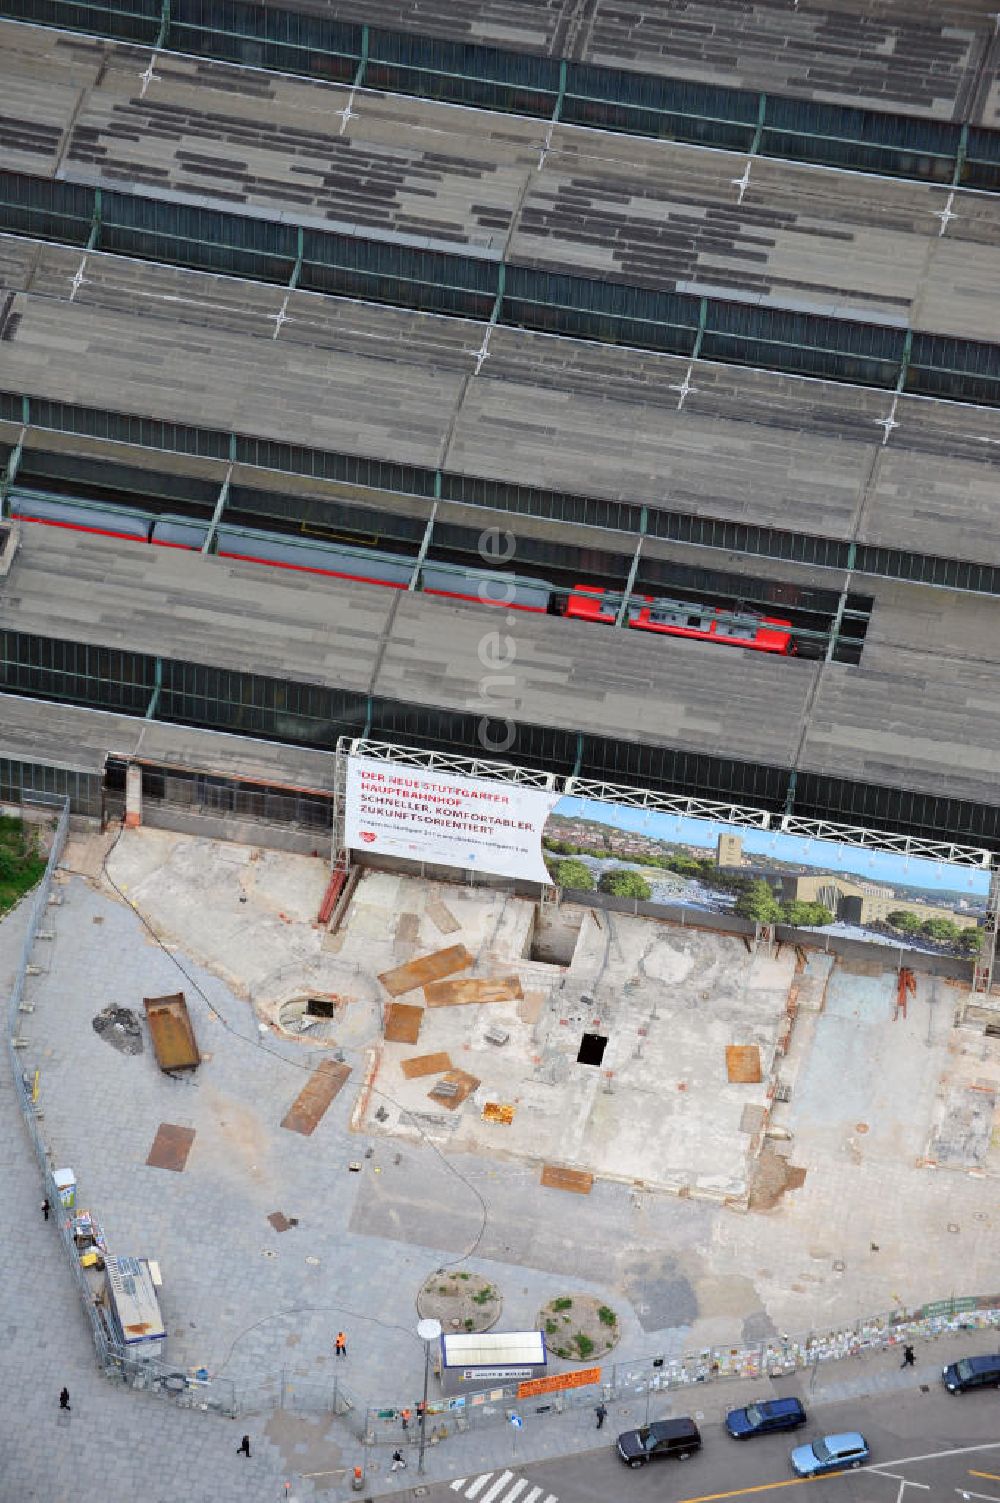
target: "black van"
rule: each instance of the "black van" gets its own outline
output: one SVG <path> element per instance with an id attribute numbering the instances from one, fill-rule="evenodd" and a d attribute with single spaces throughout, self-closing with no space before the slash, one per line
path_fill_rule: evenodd
<path id="1" fill-rule="evenodd" d="M 944 1367 L 942 1371 L 942 1378 L 945 1386 L 951 1393 L 961 1393 L 972 1389 L 984 1387 L 1000 1387 L 1000 1353 L 966 1358 Z"/>
<path id="2" fill-rule="evenodd" d="M 631 1467 L 637 1467 L 662 1457 L 671 1457 L 684 1460 L 701 1448 L 701 1437 L 697 1426 L 690 1416 L 656 1421 L 641 1428 L 623 1432 L 618 1436 L 616 1446 L 619 1457 Z"/>

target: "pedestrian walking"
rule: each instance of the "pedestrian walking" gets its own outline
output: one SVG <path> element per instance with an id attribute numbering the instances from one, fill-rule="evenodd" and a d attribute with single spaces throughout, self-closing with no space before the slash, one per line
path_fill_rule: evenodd
<path id="1" fill-rule="evenodd" d="M 47 1222 L 49 1220 L 51 1207 L 49 1199 L 46 1197 L 41 1204 L 41 1208 L 44 1220 Z"/>
<path id="2" fill-rule="evenodd" d="M 411 1412 L 408 1408 L 404 1408 L 401 1412 L 401 1424 L 404 1431 L 408 1430 L 410 1420 L 412 1416 Z"/>
<path id="3" fill-rule="evenodd" d="M 406 1462 L 400 1450 L 396 1449 L 393 1454 L 391 1466 L 390 1470 L 394 1472 L 398 1469 L 405 1469 Z"/>
<path id="4" fill-rule="evenodd" d="M 337 1357 L 347 1357 L 347 1352 L 346 1336 L 343 1331 L 339 1331 L 335 1339 L 335 1350 Z"/>
<path id="5" fill-rule="evenodd" d="M 901 1369 L 915 1365 L 915 1355 L 913 1346 L 909 1344 L 904 1346 L 903 1357 L 901 1365 Z"/>
<path id="6" fill-rule="evenodd" d="M 249 1434 L 244 1434 L 237 1450 L 237 1454 L 241 1454 L 250 1459 L 251 1453 L 251 1444 Z"/>
<path id="7" fill-rule="evenodd" d="M 64 1386 L 60 1392 L 59 1399 L 60 1410 L 71 1411 L 70 1401 L 70 1397 L 68 1388 Z"/>
<path id="8" fill-rule="evenodd" d="M 602 1428 L 608 1412 L 606 1407 L 602 1401 L 595 1409 L 596 1421 L 596 1427 L 598 1430 Z"/>

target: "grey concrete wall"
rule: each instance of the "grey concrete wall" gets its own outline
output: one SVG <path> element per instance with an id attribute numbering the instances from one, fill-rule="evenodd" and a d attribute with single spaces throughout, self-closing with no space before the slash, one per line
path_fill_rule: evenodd
<path id="1" fill-rule="evenodd" d="M 307 855 L 317 854 L 328 861 L 330 854 L 330 837 L 322 831 L 300 830 L 291 827 L 252 821 L 223 814 L 204 814 L 170 805 L 158 805 L 145 798 L 143 806 L 143 824 L 153 828 L 175 831 L 203 838 L 214 839 Z"/>

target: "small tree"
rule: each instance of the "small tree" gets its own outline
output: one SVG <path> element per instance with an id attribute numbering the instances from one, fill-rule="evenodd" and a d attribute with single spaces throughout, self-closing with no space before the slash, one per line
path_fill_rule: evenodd
<path id="1" fill-rule="evenodd" d="M 886 922 L 892 927 L 905 934 L 914 934 L 920 931 L 921 925 L 921 920 L 916 914 L 907 910 L 893 910 L 887 916 Z"/>
<path id="2" fill-rule="evenodd" d="M 960 928 L 952 920 L 942 917 L 935 917 L 925 920 L 921 926 L 921 933 L 928 938 L 940 942 L 954 943 L 959 939 L 961 932 Z"/>
<path id="3" fill-rule="evenodd" d="M 978 928 L 967 927 L 962 929 L 958 942 L 958 947 L 963 954 L 974 956 L 979 955 L 982 945 L 982 931 Z"/>
<path id="4" fill-rule="evenodd" d="M 781 906 L 775 897 L 768 883 L 762 879 L 757 879 L 750 882 L 739 896 L 735 905 L 735 912 L 740 916 L 758 924 L 771 925 L 779 921 L 782 916 Z"/>
<path id="5" fill-rule="evenodd" d="M 598 885 L 601 892 L 615 896 L 649 901 L 652 891 L 650 885 L 639 872 L 621 868 L 606 871 L 601 877 Z"/>
<path id="6" fill-rule="evenodd" d="M 574 859 L 568 859 L 558 863 L 554 869 L 553 874 L 556 884 L 561 887 L 581 891 L 592 891 L 595 885 L 593 877 L 589 869 L 582 861 Z"/>
<path id="7" fill-rule="evenodd" d="M 834 915 L 823 903 L 798 900 L 789 900 L 781 905 L 783 922 L 791 926 L 806 927 L 817 927 L 834 923 Z"/>

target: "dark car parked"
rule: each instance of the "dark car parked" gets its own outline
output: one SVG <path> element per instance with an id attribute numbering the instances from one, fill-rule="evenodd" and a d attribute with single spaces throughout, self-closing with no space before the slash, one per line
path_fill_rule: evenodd
<path id="1" fill-rule="evenodd" d="M 807 1419 L 806 1411 L 800 1401 L 792 1396 L 752 1403 L 745 1407 L 732 1410 L 726 1415 L 725 1423 L 728 1434 L 740 1440 L 772 1432 L 794 1430 L 805 1424 Z"/>
<path id="2" fill-rule="evenodd" d="M 633 1468 L 662 1457 L 686 1459 L 700 1449 L 702 1444 L 699 1429 L 692 1418 L 684 1417 L 653 1422 L 641 1428 L 623 1432 L 618 1436 L 616 1448 L 621 1459 Z"/>
<path id="3" fill-rule="evenodd" d="M 945 1386 L 951 1393 L 961 1393 L 972 1389 L 984 1387 L 1000 1387 L 1000 1354 L 989 1354 L 966 1358 L 944 1367 L 942 1371 L 942 1378 Z"/>

